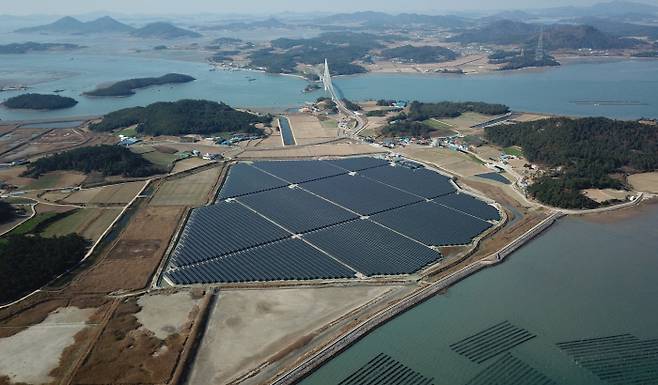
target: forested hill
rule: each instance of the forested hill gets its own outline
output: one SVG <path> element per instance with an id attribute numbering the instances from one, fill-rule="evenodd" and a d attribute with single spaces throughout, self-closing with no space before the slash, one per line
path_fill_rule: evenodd
<path id="1" fill-rule="evenodd" d="M 202 100 L 182 100 L 175 102 L 161 102 L 152 104 L 146 107 L 136 107 L 119 110 L 106 115 L 100 123 L 91 125 L 91 129 L 97 131 L 109 131 L 130 126 L 137 125 L 137 131 L 143 134 L 155 136 L 159 135 L 212 134 L 224 132 L 231 133 L 245 133 L 260 134 L 263 132 L 254 125 L 258 123 L 268 124 L 273 120 L 271 115 L 261 116 L 236 110 L 226 104 Z"/>
<path id="2" fill-rule="evenodd" d="M 195 78 L 187 75 L 172 73 L 158 77 L 136 78 L 117 82 L 105 87 L 100 87 L 95 90 L 83 93 L 84 95 L 101 97 L 106 96 L 129 96 L 135 94 L 134 90 L 151 86 L 160 85 L 193 82 Z"/>
<path id="3" fill-rule="evenodd" d="M 655 127 L 632 121 L 620 121 L 603 118 L 584 118 L 580 119 L 555 118 L 512 125 L 493 126 L 486 129 L 486 135 L 492 142 L 504 147 L 515 145 L 521 146 L 528 160 L 556 169 L 561 168 L 560 172 L 554 172 L 547 176 L 538 180 L 530 187 L 529 192 L 541 201 L 555 206 L 571 208 L 593 207 L 597 204 L 580 194 L 580 190 L 590 188 L 619 188 L 624 186 L 620 180 L 610 177 L 614 173 L 632 173 L 649 171 L 658 169 L 658 131 Z"/>
<path id="4" fill-rule="evenodd" d="M 123 175 L 129 177 L 142 177 L 164 172 L 142 157 L 121 146 L 101 145 L 99 146 L 83 147 L 41 158 L 34 162 L 29 164 L 23 175 L 36 178 L 45 173 L 58 170 L 71 170 L 89 173 L 93 171 L 100 172 L 105 176 L 116 175 Z"/>
<path id="5" fill-rule="evenodd" d="M 72 98 L 55 95 L 28 93 L 7 99 L 3 104 L 6 108 L 19 109 L 50 110 L 69 108 L 75 106 L 78 102 Z"/>

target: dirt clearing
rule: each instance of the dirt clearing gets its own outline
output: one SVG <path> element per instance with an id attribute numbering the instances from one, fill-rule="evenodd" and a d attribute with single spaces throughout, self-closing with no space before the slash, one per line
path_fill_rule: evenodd
<path id="1" fill-rule="evenodd" d="M 429 163 L 456 175 L 467 177 L 493 171 L 467 155 L 463 153 L 443 148 L 437 148 L 433 147 L 409 145 L 396 151 L 408 157 Z"/>
<path id="2" fill-rule="evenodd" d="M 627 179 L 633 188 L 638 191 L 654 193 L 658 194 L 658 172 L 653 172 L 649 173 L 645 173 L 632 175 Z"/>
<path id="3" fill-rule="evenodd" d="M 75 343 L 74 336 L 87 327 L 86 322 L 95 311 L 95 309 L 80 309 L 76 307 L 58 308 L 43 321 L 9 337 L 0 339 L 0 377 L 7 376 L 13 382 L 22 382 L 35 384 L 48 383 L 54 380 L 49 373 L 59 366 L 60 357 L 66 348 Z"/>
<path id="4" fill-rule="evenodd" d="M 189 319 L 189 315 L 198 304 L 199 300 L 191 297 L 190 293 L 186 292 L 178 292 L 178 293 L 167 295 L 146 295 L 138 299 L 138 305 L 142 308 L 136 315 L 137 319 L 142 326 L 139 330 L 150 331 L 159 339 L 164 340 L 171 335 L 175 333 L 179 333 L 185 326 Z"/>
<path id="5" fill-rule="evenodd" d="M 315 330 L 388 291 L 392 287 L 347 287 L 291 289 L 273 289 L 234 291 L 221 291 L 208 325 L 191 372 L 189 384 L 226 384 L 233 378 L 258 367 L 278 353 L 294 346 L 305 336 L 312 336 Z"/>

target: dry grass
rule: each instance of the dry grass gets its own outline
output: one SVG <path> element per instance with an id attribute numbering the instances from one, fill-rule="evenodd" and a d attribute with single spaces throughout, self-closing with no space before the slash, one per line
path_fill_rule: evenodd
<path id="1" fill-rule="evenodd" d="M 628 177 L 628 181 L 634 189 L 638 191 L 654 193 L 658 194 L 658 172 L 653 172 L 649 173 L 645 173 L 632 175 Z"/>
<path id="2" fill-rule="evenodd" d="M 205 204 L 209 199 L 209 195 L 213 189 L 219 178 L 221 171 L 221 167 L 213 167 L 213 168 L 192 174 L 181 178 L 177 178 L 165 181 L 156 191 L 150 202 L 150 206 L 199 206 Z"/>
<path id="3" fill-rule="evenodd" d="M 122 209 L 106 209 L 91 208 L 87 209 L 80 209 L 76 212 L 68 216 L 49 225 L 42 234 L 48 237 L 65 235 L 75 233 L 79 234 L 84 237 L 93 241 L 97 241 L 103 233 L 117 217 L 120 213 Z"/>
<path id="4" fill-rule="evenodd" d="M 314 140 L 325 140 L 335 138 L 338 136 L 338 131 L 337 127 L 325 127 L 315 116 L 308 114 L 292 114 L 288 116 L 294 136 L 298 144 L 303 144 L 310 143 Z"/>
<path id="5" fill-rule="evenodd" d="M 582 191 L 582 193 L 591 199 L 599 203 L 601 203 L 612 200 L 618 200 L 625 201 L 630 192 L 622 190 L 606 189 L 587 189 Z"/>
<path id="6" fill-rule="evenodd" d="M 326 156 L 339 156 L 360 155 L 381 153 L 386 152 L 383 149 L 364 144 L 339 143 L 323 144 L 300 147 L 301 146 L 287 147 L 279 149 L 263 150 L 246 150 L 237 157 L 241 158 L 302 158 Z"/>
<path id="7" fill-rule="evenodd" d="M 409 145 L 397 151 L 410 158 L 416 159 L 433 165 L 450 173 L 460 176 L 472 176 L 484 173 L 491 172 L 491 170 L 476 161 L 467 155 L 460 152 L 442 148 Z"/>
<path id="8" fill-rule="evenodd" d="M 114 205 L 120 204 L 124 205 L 130 202 L 139 192 L 143 187 L 146 182 L 142 181 L 137 181 L 96 188 L 81 190 L 73 193 L 63 200 L 68 203 L 79 204 Z"/>

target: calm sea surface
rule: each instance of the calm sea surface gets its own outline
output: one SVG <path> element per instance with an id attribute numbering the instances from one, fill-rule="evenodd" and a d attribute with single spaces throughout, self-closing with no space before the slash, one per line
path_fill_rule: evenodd
<path id="1" fill-rule="evenodd" d="M 51 93 L 56 90 L 62 90 L 61 95 L 75 97 L 80 103 L 73 108 L 57 111 L 16 111 L 0 108 L 0 120 L 32 119 L 103 114 L 117 109 L 160 101 L 170 101 L 186 98 L 200 98 L 221 101 L 237 106 L 283 110 L 301 105 L 322 95 L 322 91 L 306 95 L 301 92 L 307 82 L 299 78 L 244 71 L 209 71 L 209 66 L 203 63 L 185 60 L 156 58 L 133 55 L 103 55 L 70 52 L 17 55 L 0 55 L 0 85 L 18 83 L 32 85 L 30 92 Z M 658 60 L 626 60 L 617 62 L 572 64 L 550 69 L 486 74 L 470 76 L 390 74 L 371 74 L 336 78 L 335 83 L 345 96 L 354 100 L 386 98 L 429 101 L 452 100 L 473 100 L 504 103 L 516 110 L 572 115 L 590 115 L 623 118 L 658 117 L 658 100 L 655 96 L 658 85 Z M 158 76 L 169 72 L 176 72 L 192 75 L 199 80 L 187 84 L 156 87 L 140 90 L 134 96 L 123 98 L 93 98 L 81 96 L 82 92 L 94 89 L 97 85 L 135 77 Z M 0 98 L 4 99 L 24 92 L 2 92 Z"/>
<path id="2" fill-rule="evenodd" d="M 629 333 L 641 339 L 657 339 L 658 332 L 658 206 L 644 208 L 643 213 L 628 218 L 606 223 L 571 217 L 563 219 L 547 232 L 521 249 L 502 265 L 480 272 L 451 288 L 447 294 L 435 297 L 381 327 L 320 369 L 301 384 L 307 385 L 336 384 L 379 353 L 385 353 L 426 376 L 435 378 L 434 384 L 465 384 L 497 359 L 475 364 L 456 353 L 448 346 L 502 321 L 508 321 L 537 335 L 537 337 L 511 350 L 512 354 L 559 384 L 605 384 L 595 376 L 575 364 L 555 343 Z"/>

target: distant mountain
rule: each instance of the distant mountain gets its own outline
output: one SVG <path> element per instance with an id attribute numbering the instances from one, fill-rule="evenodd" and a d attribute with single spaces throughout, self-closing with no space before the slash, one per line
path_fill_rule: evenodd
<path id="1" fill-rule="evenodd" d="M 626 15 L 658 15 L 658 6 L 644 3 L 633 2 L 629 1 L 616 0 L 614 1 L 598 3 L 590 6 L 579 7 L 573 6 L 549 8 L 536 11 L 534 13 L 549 17 L 618 17 Z"/>
<path id="2" fill-rule="evenodd" d="M 591 26 L 577 25 L 556 24 L 545 27 L 544 36 L 544 46 L 547 50 L 588 48 L 597 50 L 610 49 L 629 48 L 640 44 L 638 40 L 620 38 L 603 32 Z M 532 46 L 536 43 L 540 29 L 540 25 L 518 22 L 507 20 L 498 21 L 477 29 L 467 30 L 449 40 L 464 43 L 478 43 L 504 45 L 510 45 L 515 44 L 519 45 L 528 44 Z"/>
<path id="3" fill-rule="evenodd" d="M 133 37 L 150 38 L 173 39 L 180 38 L 193 38 L 202 37 L 199 33 L 177 27 L 169 23 L 163 22 L 155 22 L 130 32 Z"/>
<path id="4" fill-rule="evenodd" d="M 27 42 L 25 43 L 15 43 L 4 45 L 0 45 L 0 54 L 23 54 L 31 52 L 54 51 L 63 51 L 74 50 L 79 49 L 84 47 L 75 44 L 55 43 L 45 43 Z"/>
<path id="5" fill-rule="evenodd" d="M 244 22 L 236 22 L 230 23 L 211 26 L 207 26 L 202 28 L 204 30 L 242 30 L 258 28 L 264 29 L 287 28 L 288 25 L 275 18 L 270 18 L 262 21 Z"/>
<path id="6" fill-rule="evenodd" d="M 135 30 L 131 26 L 121 23 L 108 16 L 102 17 L 88 22 L 84 22 L 69 16 L 60 19 L 52 23 L 44 25 L 20 29 L 15 32 L 20 33 L 51 33 L 74 34 L 86 34 L 109 33 L 125 33 Z"/>
<path id="7" fill-rule="evenodd" d="M 374 29 L 394 27 L 400 27 L 412 25 L 419 25 L 449 28 L 458 28 L 465 27 L 469 22 L 465 19 L 457 16 L 447 15 L 424 15 L 412 13 L 405 13 L 394 15 L 381 12 L 369 11 L 361 12 L 337 14 L 316 19 L 314 22 L 323 25 L 357 25 Z"/>
<path id="8" fill-rule="evenodd" d="M 590 25 L 604 32 L 612 35 L 621 37 L 638 36 L 645 36 L 654 39 L 658 39 L 658 26 L 654 26 L 621 22 L 614 19 L 601 17 L 585 17 L 574 20 L 579 24 Z"/>

